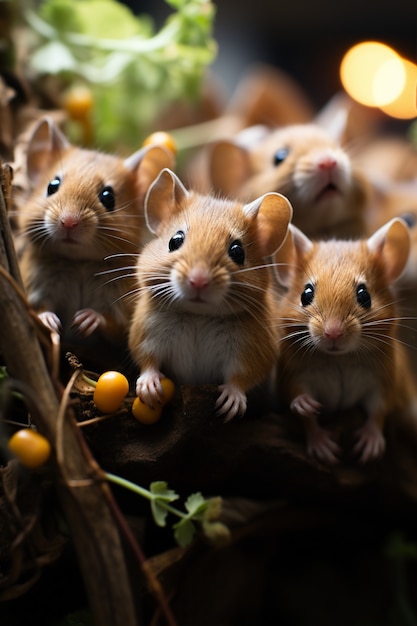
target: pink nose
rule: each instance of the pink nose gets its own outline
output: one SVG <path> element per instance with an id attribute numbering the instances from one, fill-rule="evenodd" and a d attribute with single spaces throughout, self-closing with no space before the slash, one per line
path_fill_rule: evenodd
<path id="1" fill-rule="evenodd" d="M 198 269 L 193 271 L 189 276 L 189 283 L 192 288 L 197 289 L 202 289 L 206 288 L 209 284 L 210 280 L 208 273 L 202 270 Z"/>
<path id="2" fill-rule="evenodd" d="M 77 227 L 79 223 L 79 219 L 75 216 L 71 215 L 66 215 L 61 217 L 61 223 L 64 229 L 73 229 Z"/>
<path id="3" fill-rule="evenodd" d="M 335 158 L 331 157 L 324 157 L 318 161 L 318 168 L 321 170 L 328 170 L 332 169 L 336 166 L 337 162 Z"/>
<path id="4" fill-rule="evenodd" d="M 341 338 L 339 337 L 342 337 L 344 333 L 343 331 L 343 327 L 339 323 L 335 322 L 330 322 L 328 323 L 327 323 L 324 329 L 324 336 L 328 339 L 333 340 L 337 340 Z"/>

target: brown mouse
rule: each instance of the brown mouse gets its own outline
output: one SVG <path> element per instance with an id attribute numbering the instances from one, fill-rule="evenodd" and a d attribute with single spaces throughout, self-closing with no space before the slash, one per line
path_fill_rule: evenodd
<path id="1" fill-rule="evenodd" d="M 368 197 L 368 184 L 365 176 L 354 164 L 342 143 L 344 114 L 340 112 L 332 127 L 324 128 L 316 121 L 273 128 L 253 127 L 238 133 L 233 141 L 228 139 L 216 142 L 210 147 L 209 162 L 209 184 L 215 192 L 231 197 L 237 197 L 247 202 L 265 192 L 274 191 L 281 193 L 289 199 L 293 207 L 293 223 L 309 236 L 321 238 L 335 236 L 345 238 L 361 236 L 365 231 L 365 216 Z"/>
<path id="2" fill-rule="evenodd" d="M 281 245 L 286 235 L 292 212 L 291 206 L 287 199 L 276 193 L 266 194 L 248 204 L 197 193 L 193 190 L 187 190 L 179 178 L 170 169 L 164 169 L 150 187 L 145 200 L 145 211 L 148 227 L 155 236 L 143 249 L 138 258 L 137 273 L 137 301 L 129 336 L 131 354 L 140 371 L 135 390 L 143 402 L 152 406 L 164 397 L 160 379 L 165 375 L 178 384 L 218 384 L 220 394 L 216 404 L 219 414 L 224 416 L 226 421 L 245 412 L 247 404 L 246 392 L 268 379 L 274 366 L 277 347 L 277 335 L 272 322 L 273 306 L 272 275 L 266 259 Z"/>
<path id="3" fill-rule="evenodd" d="M 320 425 L 320 413 L 336 416 L 338 411 L 361 409 L 366 416 L 363 425 L 355 434 L 354 450 L 362 463 L 381 457 L 385 451 L 384 423 L 389 416 L 415 412 L 416 390 L 410 373 L 403 345 L 396 339 L 400 322 L 392 286 L 406 267 L 410 245 L 409 229 L 403 220 L 396 218 L 384 225 L 368 238 L 349 241 L 336 239 L 313 241 L 292 224 L 285 243 L 275 255 L 277 278 L 288 291 L 281 299 L 278 306 L 282 337 L 280 345 L 277 386 L 282 403 L 302 419 L 306 436 L 308 453 L 328 463 L 337 463 L 341 450 L 330 431 Z"/>
<path id="4" fill-rule="evenodd" d="M 152 146 L 139 150 L 126 159 L 116 156 L 73 146 L 51 118 L 43 118 L 36 124 L 28 142 L 26 167 L 30 192 L 25 202 L 21 202 L 18 211 L 18 232 L 16 243 L 23 282 L 29 302 L 48 328 L 62 334 L 62 341 L 68 344 L 84 342 L 91 337 L 101 347 L 104 338 L 112 342 L 125 341 L 130 311 L 128 299 L 122 297 L 130 289 L 131 281 L 125 268 L 131 264 L 142 244 L 144 233 L 143 198 L 150 183 L 162 168 L 173 163 L 173 154 L 161 147 Z"/>

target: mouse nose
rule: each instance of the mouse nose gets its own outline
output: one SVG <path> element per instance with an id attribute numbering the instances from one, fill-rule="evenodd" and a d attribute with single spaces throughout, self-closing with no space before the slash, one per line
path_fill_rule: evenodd
<path id="1" fill-rule="evenodd" d="M 324 330 L 324 334 L 325 338 L 334 341 L 339 339 L 343 336 L 344 332 L 343 327 L 341 323 L 336 321 L 330 321 L 325 324 Z"/>
<path id="2" fill-rule="evenodd" d="M 79 218 L 73 215 L 63 215 L 60 220 L 62 226 L 66 229 L 73 229 L 77 227 L 79 223 Z"/>
<path id="3" fill-rule="evenodd" d="M 205 288 L 209 285 L 210 281 L 210 276 L 208 270 L 200 267 L 195 267 L 197 268 L 192 269 L 189 274 L 188 279 L 189 284 L 192 288 L 200 290 Z"/>
<path id="4" fill-rule="evenodd" d="M 335 157 L 326 155 L 320 158 L 317 164 L 318 169 L 323 170 L 330 170 L 337 166 L 337 161 Z"/>

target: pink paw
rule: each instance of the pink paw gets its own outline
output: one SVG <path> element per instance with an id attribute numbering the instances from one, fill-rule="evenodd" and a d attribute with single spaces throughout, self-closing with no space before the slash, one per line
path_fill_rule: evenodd
<path id="1" fill-rule="evenodd" d="M 322 405 L 311 396 L 306 393 L 297 396 L 293 399 L 290 405 L 290 409 L 294 412 L 304 417 L 314 417 L 319 414 L 321 409 L 322 409 Z"/>
<path id="2" fill-rule="evenodd" d="M 220 394 L 216 402 L 215 406 L 218 415 L 225 415 L 224 421 L 227 422 L 233 419 L 237 415 L 242 415 L 245 413 L 247 406 L 247 401 L 246 394 L 239 389 L 236 385 L 230 384 L 223 384 L 218 387 Z"/>
<path id="3" fill-rule="evenodd" d="M 94 310 L 86 308 L 76 312 L 73 319 L 72 325 L 77 328 L 78 332 L 82 335 L 87 337 L 93 333 L 97 328 L 105 326 L 105 318 L 101 314 Z"/>
<path id="4" fill-rule="evenodd" d="M 163 374 L 158 371 L 149 371 L 147 372 L 143 372 L 138 378 L 136 382 L 136 395 L 147 405 L 153 408 L 154 407 L 162 402 L 164 398 L 164 392 L 160 380 L 164 377 Z"/>
<path id="5" fill-rule="evenodd" d="M 382 456 L 385 450 L 386 445 L 384 436 L 376 424 L 372 421 L 367 421 L 362 428 L 358 429 L 355 433 L 358 439 L 354 447 L 354 453 L 360 453 L 360 457 L 359 459 L 361 463 L 365 463 L 371 460 L 376 459 Z"/>
<path id="6" fill-rule="evenodd" d="M 60 333 L 62 327 L 61 322 L 59 318 L 55 313 L 50 311 L 39 313 L 38 317 L 47 328 L 52 332 Z"/>
<path id="7" fill-rule="evenodd" d="M 334 465 L 339 462 L 338 454 L 340 455 L 341 450 L 337 443 L 332 438 L 329 432 L 316 424 L 307 434 L 307 451 L 310 456 L 315 456 L 320 460 L 328 464 Z"/>

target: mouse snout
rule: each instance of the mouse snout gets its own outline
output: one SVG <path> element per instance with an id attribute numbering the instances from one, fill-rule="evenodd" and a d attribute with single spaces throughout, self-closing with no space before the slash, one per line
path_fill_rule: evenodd
<path id="1" fill-rule="evenodd" d="M 210 283 L 210 278 L 211 280 L 210 274 L 207 268 L 197 266 L 192 269 L 189 273 L 188 278 L 188 282 L 190 286 L 194 289 L 199 291 L 205 289 Z"/>
<path id="2" fill-rule="evenodd" d="M 78 216 L 71 214 L 63 214 L 60 219 L 60 223 L 63 228 L 67 230 L 71 230 L 77 227 L 78 226 L 80 221 Z"/>
<path id="3" fill-rule="evenodd" d="M 334 341 L 336 341 L 341 338 L 344 334 L 344 330 L 343 325 L 339 322 L 333 320 L 326 322 L 323 333 L 324 333 L 325 338 Z"/>
<path id="4" fill-rule="evenodd" d="M 317 164 L 318 169 L 323 171 L 330 170 L 334 169 L 335 168 L 337 164 L 337 160 L 334 156 L 330 155 L 323 155 L 318 159 Z"/>

